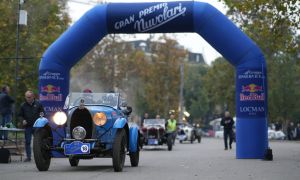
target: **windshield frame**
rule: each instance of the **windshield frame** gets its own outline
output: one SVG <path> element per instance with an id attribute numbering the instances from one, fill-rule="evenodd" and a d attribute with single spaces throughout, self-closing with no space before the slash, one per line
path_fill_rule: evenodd
<path id="1" fill-rule="evenodd" d="M 112 107 L 116 109 L 121 106 L 120 105 L 121 101 L 120 100 L 120 93 L 89 93 L 75 92 L 71 92 L 67 97 L 65 101 L 64 109 L 71 109 L 71 108 L 80 106 L 80 105 L 82 102 L 84 106 L 103 106 Z"/>

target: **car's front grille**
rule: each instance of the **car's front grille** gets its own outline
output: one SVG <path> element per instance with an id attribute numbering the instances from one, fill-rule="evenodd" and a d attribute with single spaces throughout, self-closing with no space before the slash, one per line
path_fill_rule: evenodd
<path id="1" fill-rule="evenodd" d="M 70 133 L 72 138 L 73 138 L 72 133 L 73 129 L 78 126 L 82 126 L 86 131 L 86 138 L 84 139 L 90 139 L 92 138 L 93 126 L 93 122 L 92 117 L 90 113 L 86 108 L 82 109 L 77 108 L 73 113 L 71 117 L 70 128 Z"/>

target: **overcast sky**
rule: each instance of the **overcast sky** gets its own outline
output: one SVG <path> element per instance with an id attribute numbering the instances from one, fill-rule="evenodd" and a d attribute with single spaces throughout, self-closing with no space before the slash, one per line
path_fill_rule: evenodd
<path id="1" fill-rule="evenodd" d="M 205 61 L 209 64 L 216 58 L 221 56 L 218 52 L 207 43 L 202 37 L 195 33 L 176 33 L 172 35 L 171 36 L 178 40 L 178 42 L 186 48 L 193 52 L 200 53 L 204 54 Z M 73 22 L 75 22 L 87 11 L 92 8 L 96 5 L 97 0 L 69 0 L 68 7 L 69 5 L 69 13 L 71 17 Z M 226 13 L 226 10 L 225 5 L 217 0 L 197 0 L 197 1 L 210 3 L 212 5 L 224 14 Z M 106 0 L 106 2 L 162 2 L 162 0 Z M 150 36 L 147 34 L 134 34 L 136 35 L 132 35 L 128 36 L 128 35 L 124 36 L 124 39 L 134 39 L 132 38 L 141 39 L 146 39 Z M 169 0 L 164 0 L 167 1 L 171 1 Z M 185 0 L 180 0 L 183 1 Z"/>

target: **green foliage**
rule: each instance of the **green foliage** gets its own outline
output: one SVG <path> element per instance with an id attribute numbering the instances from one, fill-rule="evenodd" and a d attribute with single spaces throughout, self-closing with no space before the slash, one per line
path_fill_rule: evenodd
<path id="1" fill-rule="evenodd" d="M 146 100 L 149 105 L 149 112 L 154 112 L 163 116 L 163 117 L 167 117 L 169 110 L 173 109 L 176 110 L 178 109 L 179 101 L 179 95 L 180 75 L 179 66 L 180 64 L 186 56 L 186 50 L 178 48 L 178 42 L 165 36 L 161 36 L 161 42 L 151 42 L 152 55 L 148 59 L 143 67 L 142 74 L 142 78 L 144 82 L 145 87 L 144 92 L 146 96 Z"/>
<path id="2" fill-rule="evenodd" d="M 208 69 L 209 68 L 205 65 L 198 65 L 192 64 L 188 66 L 187 66 L 186 70 L 187 72 L 185 76 L 184 86 L 184 92 L 185 106 L 187 110 L 191 115 L 189 119 L 193 120 L 194 123 L 199 122 L 205 120 L 207 115 L 208 115 L 209 109 L 209 103 L 208 94 L 205 89 L 204 87 L 203 78 L 206 73 L 207 73 Z"/>
<path id="3" fill-rule="evenodd" d="M 27 26 L 19 25 L 19 51 L 18 55 L 19 59 L 18 84 L 17 91 L 17 107 L 23 100 L 24 93 L 27 89 L 31 89 L 37 93 L 38 79 L 38 66 L 43 53 L 50 44 L 61 34 L 66 30 L 69 25 L 70 20 L 66 11 L 66 1 L 54 0 L 49 1 L 31 0 L 22 5 L 21 9 L 28 11 L 27 22 Z M 1 10 L 0 24 L 0 84 L 7 84 L 11 86 L 12 92 L 16 91 L 15 88 L 16 46 L 17 18 L 19 0 L 7 0 L 3 1 L 0 1 L 0 12 Z"/>
<path id="4" fill-rule="evenodd" d="M 217 58 L 212 64 L 207 73 L 204 77 L 204 88 L 207 93 L 209 101 L 210 113 L 211 114 L 220 116 L 227 108 L 234 116 L 235 108 L 235 71 L 233 66 L 223 58 Z"/>

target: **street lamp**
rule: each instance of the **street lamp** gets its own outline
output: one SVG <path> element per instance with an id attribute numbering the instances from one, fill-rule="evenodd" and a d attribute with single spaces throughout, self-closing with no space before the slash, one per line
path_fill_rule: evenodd
<path id="1" fill-rule="evenodd" d="M 16 60 L 15 75 L 15 79 L 14 96 L 15 101 L 14 114 L 16 118 L 16 114 L 17 94 L 18 84 L 19 76 L 18 78 L 19 64 L 19 31 L 20 25 L 27 25 L 27 11 L 23 10 L 21 10 L 21 6 L 25 3 L 25 0 L 19 0 L 18 9 L 17 16 L 18 14 L 17 21 L 16 38 Z"/>
<path id="2" fill-rule="evenodd" d="M 178 117 L 179 122 L 182 122 L 183 118 L 183 108 L 184 104 L 183 106 L 184 101 L 183 96 L 184 80 L 184 63 L 181 63 L 180 68 L 180 90 L 179 105 L 179 119 Z"/>

